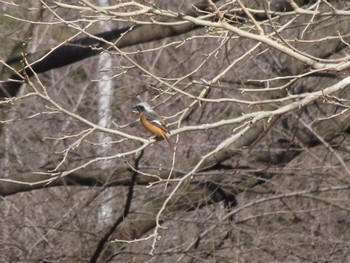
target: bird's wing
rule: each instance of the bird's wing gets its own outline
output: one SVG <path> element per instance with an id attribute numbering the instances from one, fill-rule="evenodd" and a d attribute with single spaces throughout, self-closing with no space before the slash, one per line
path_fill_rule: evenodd
<path id="1" fill-rule="evenodd" d="M 146 113 L 145 116 L 147 121 L 148 121 L 160 128 L 166 132 L 169 133 L 167 129 L 165 127 L 164 121 L 162 121 L 160 116 L 158 114 L 154 113 Z"/>

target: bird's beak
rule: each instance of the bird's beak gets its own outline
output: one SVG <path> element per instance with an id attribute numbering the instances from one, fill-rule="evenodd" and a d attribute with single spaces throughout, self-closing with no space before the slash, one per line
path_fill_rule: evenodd
<path id="1" fill-rule="evenodd" d="M 133 109 L 132 112 L 135 113 L 139 113 L 138 107 L 136 106 L 135 106 L 131 109 Z"/>

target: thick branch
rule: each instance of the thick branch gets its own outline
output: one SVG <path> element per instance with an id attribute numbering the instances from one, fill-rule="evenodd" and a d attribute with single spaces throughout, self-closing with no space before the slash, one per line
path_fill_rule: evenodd
<path id="1" fill-rule="evenodd" d="M 83 169 L 64 177 L 54 180 L 47 184 L 47 179 L 49 179 L 51 175 L 42 173 L 36 173 L 28 172 L 15 174 L 11 176 L 11 179 L 4 178 L 0 178 L 0 196 L 6 196 L 22 192 L 30 191 L 47 187 L 54 187 L 66 185 L 75 186 L 125 186 L 129 185 L 133 171 L 126 167 L 124 168 L 120 168 L 110 171 L 104 171 L 100 169 Z M 148 184 L 159 180 L 168 178 L 169 171 L 163 170 L 160 171 L 156 170 L 144 169 L 142 171 L 148 174 L 155 174 L 158 176 L 138 176 L 136 180 L 136 184 L 143 185 L 148 185 Z M 184 173 L 173 171 L 173 177 L 179 177 Z"/>

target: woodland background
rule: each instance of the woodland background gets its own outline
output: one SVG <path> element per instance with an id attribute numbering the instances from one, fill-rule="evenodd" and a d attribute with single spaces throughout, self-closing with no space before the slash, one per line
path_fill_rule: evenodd
<path id="1" fill-rule="evenodd" d="M 350 262 L 350 191 L 349 145 L 350 67 L 350 2 L 346 0 L 311 0 L 153 1 L 91 1 L 1 0 L 0 47 L 1 76 L 0 89 L 0 230 L 0 262 Z M 139 101 L 148 101 L 167 121 L 175 151 L 171 151 L 164 141 L 156 141 L 143 129 L 133 108 Z"/>

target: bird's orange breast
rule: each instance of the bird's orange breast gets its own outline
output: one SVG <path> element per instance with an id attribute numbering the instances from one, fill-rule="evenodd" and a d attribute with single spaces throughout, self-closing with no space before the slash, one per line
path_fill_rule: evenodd
<path id="1" fill-rule="evenodd" d="M 166 131 L 159 127 L 153 124 L 146 119 L 144 112 L 142 112 L 140 118 L 140 120 L 142 124 L 145 128 L 147 130 L 151 133 L 155 135 L 159 135 L 163 137 L 164 137 L 164 134 L 166 134 Z"/>

